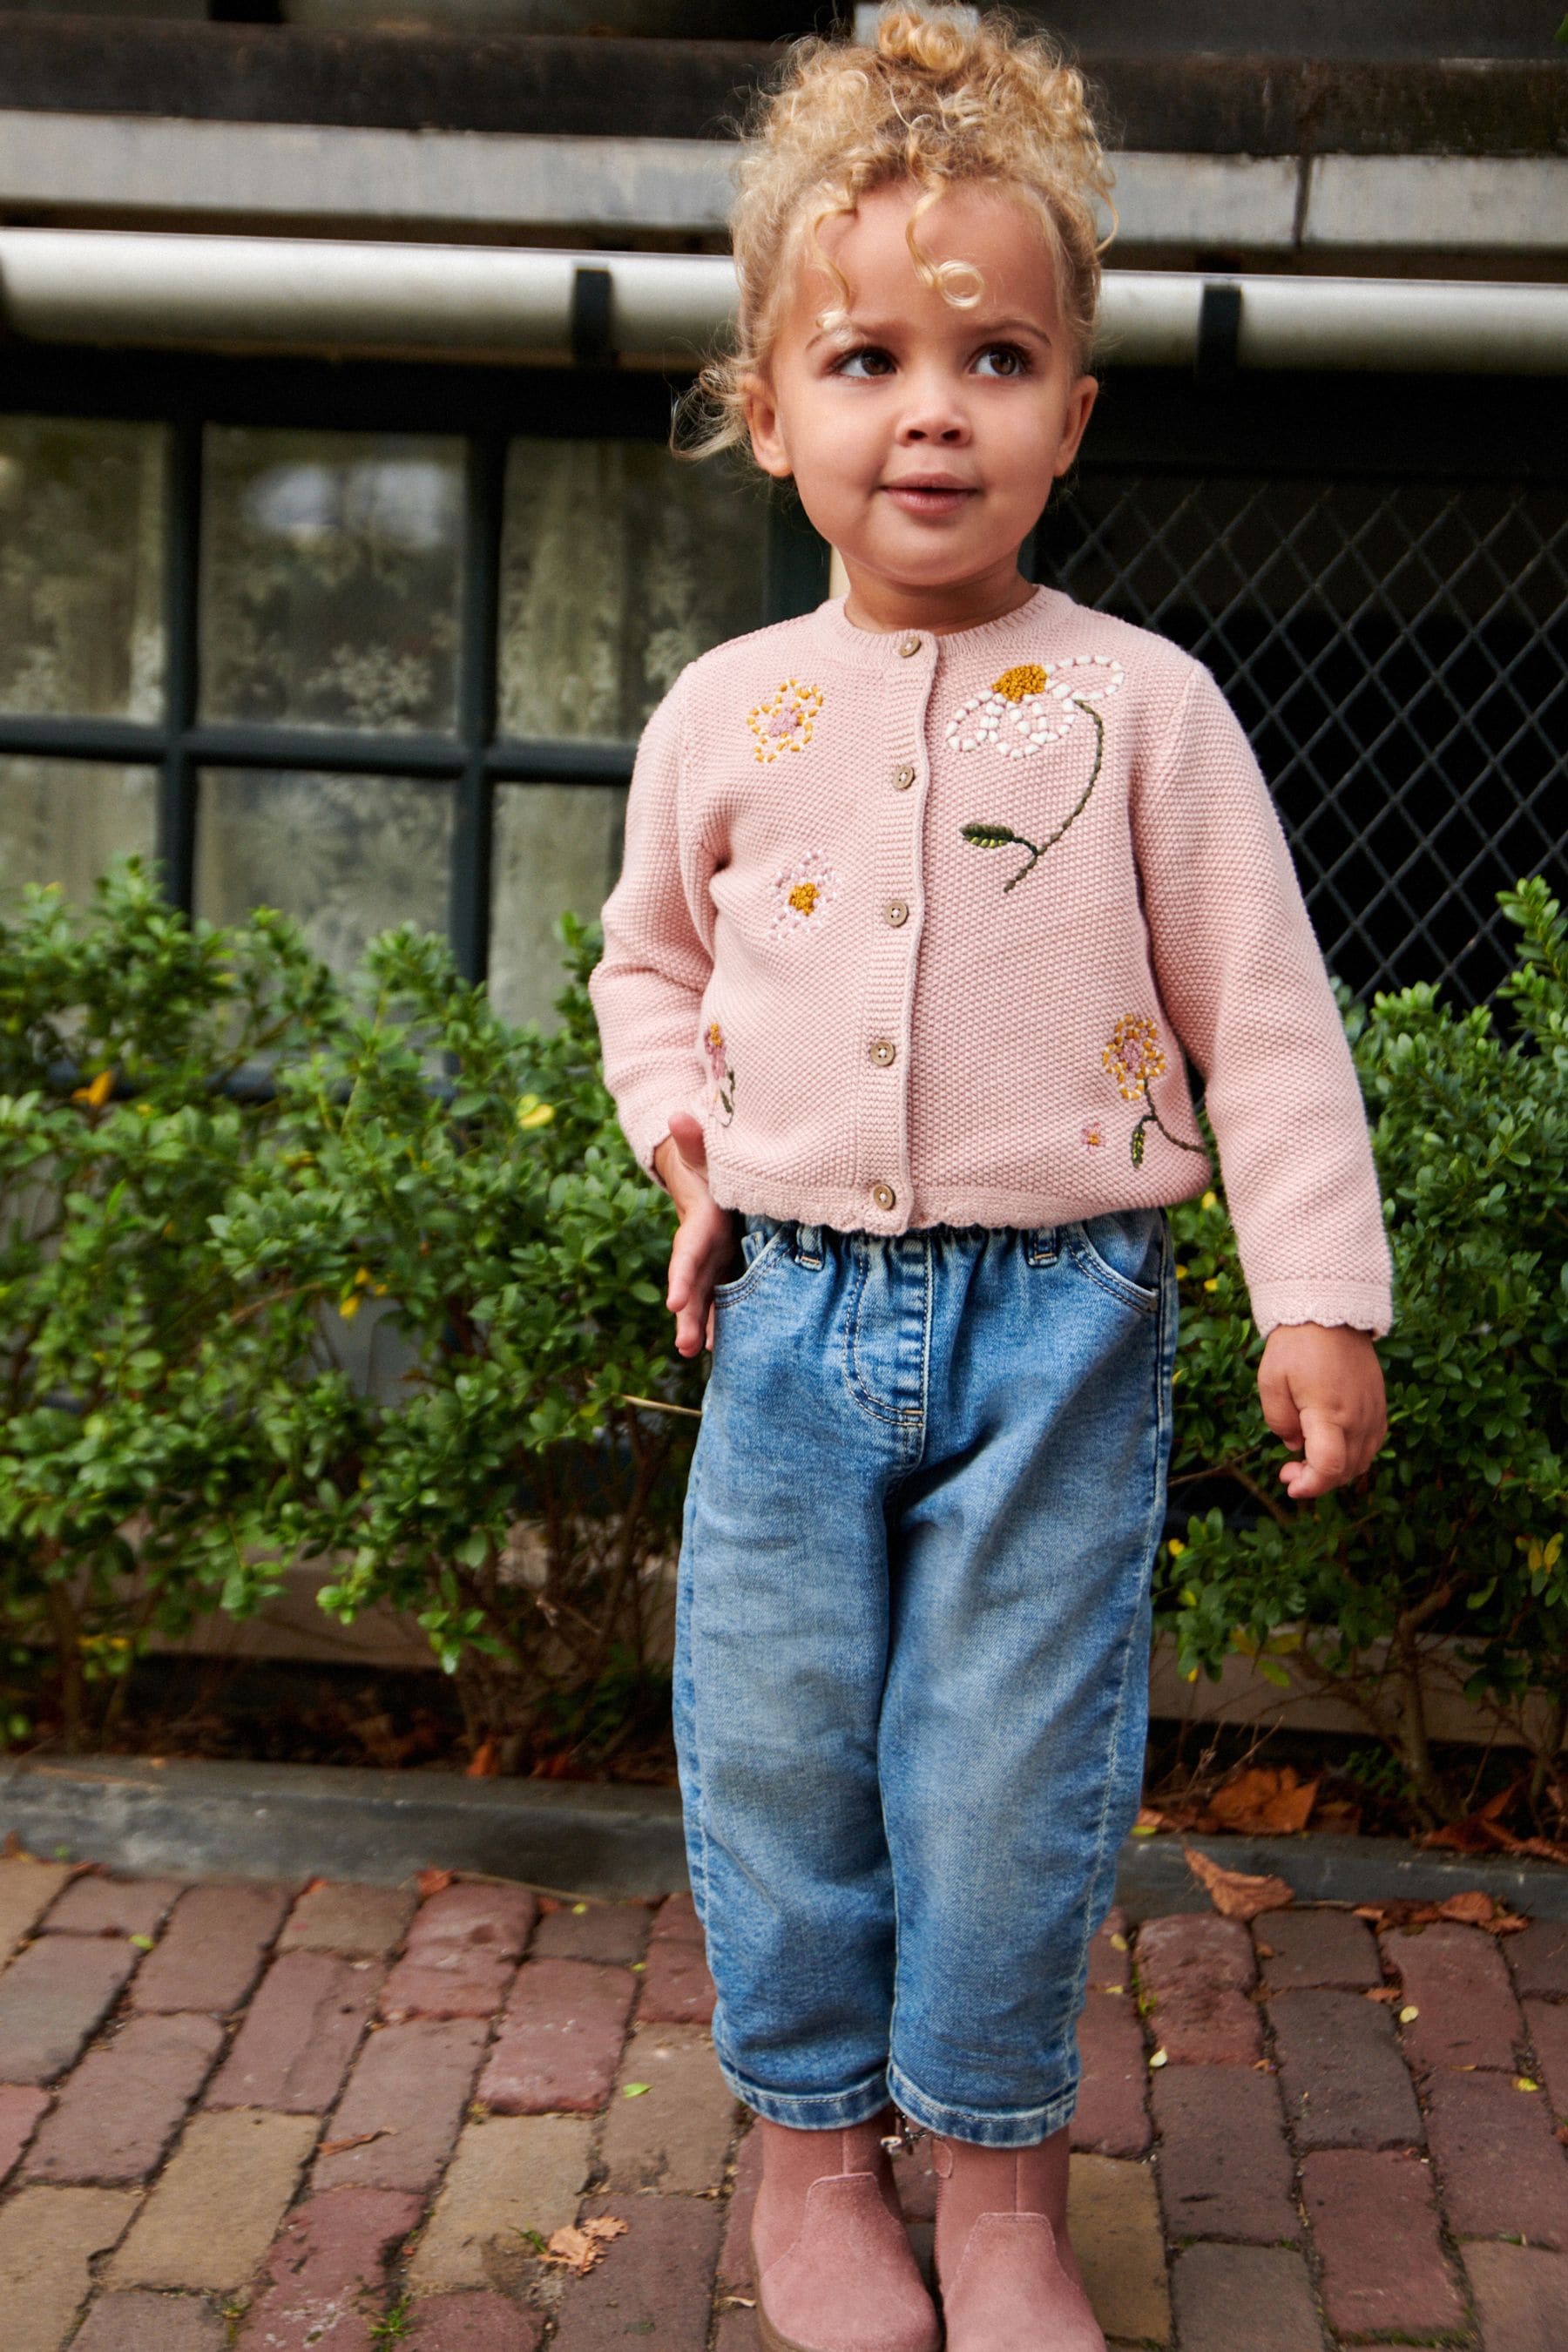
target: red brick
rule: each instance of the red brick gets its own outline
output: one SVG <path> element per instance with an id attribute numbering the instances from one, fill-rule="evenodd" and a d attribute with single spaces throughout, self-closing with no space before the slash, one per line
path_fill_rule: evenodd
<path id="1" fill-rule="evenodd" d="M 1464 2074 L 1438 2071 L 1428 2079 L 1428 2133 L 1449 2225 L 1458 2238 L 1521 2236 L 1527 2243 L 1558 2249 L 1568 2247 L 1568 2153 L 1554 2138 L 1550 2104 L 1544 2094 L 1518 2091 L 1510 2075 L 1484 2072 Z"/>
<path id="2" fill-rule="evenodd" d="M 572 1958 L 625 1966 L 642 1960 L 648 1940 L 651 1918 L 647 1906 L 638 1903 L 568 1905 L 540 1918 L 529 1948 L 531 1958 Z"/>
<path id="3" fill-rule="evenodd" d="M 1146 2103 L 1149 2076 L 1142 2032 L 1131 1988 L 1126 1993 L 1089 1990 L 1078 2024 L 1078 2041 L 1081 2074 L 1078 2105 L 1071 2126 L 1071 2147 L 1112 2156 L 1139 2157 L 1146 2150 L 1152 2135 Z"/>
<path id="4" fill-rule="evenodd" d="M 334 2102 L 369 2019 L 382 1979 L 381 1965 L 309 1949 L 290 1951 L 274 1961 L 250 2003 L 230 2053 L 207 2094 L 206 2105 L 216 2107 L 254 2105 L 284 2112 L 322 2113 Z"/>
<path id="5" fill-rule="evenodd" d="M 1526 2027 L 1535 2056 L 1529 2071 L 1542 2082 L 1557 2118 L 1568 2124 L 1568 2005 L 1529 1999 L 1523 2005 Z"/>
<path id="6" fill-rule="evenodd" d="M 626 2032 L 637 1980 L 628 1970 L 578 1960 L 548 1958 L 527 1961 L 520 1970 L 479 2089 L 479 2099 L 494 2111 L 505 2115 L 598 2111 L 609 2095 Z"/>
<path id="7" fill-rule="evenodd" d="M 1506 1938 L 1507 1956 L 1521 1993 L 1568 1999 L 1568 1921 L 1534 1920 L 1521 1932 Z"/>
<path id="8" fill-rule="evenodd" d="M 19 2158 L 38 2121 L 49 2105 L 48 2092 L 37 2087 L 0 2084 L 0 2183 L 4 2182 Z"/>
<path id="9" fill-rule="evenodd" d="M 154 1935 L 182 1890 L 174 1881 L 117 1879 L 92 1872 L 76 1877 L 40 1922 L 40 1933 L 66 1932 L 90 1935 Z"/>
<path id="10" fill-rule="evenodd" d="M 709 2024 L 712 2021 L 715 1990 L 702 1947 L 668 1937 L 650 1943 L 637 2012 L 640 2022 Z"/>
<path id="11" fill-rule="evenodd" d="M 317 2190 L 353 2184 L 425 2193 L 432 2187 L 447 2160 L 465 2114 L 487 2038 L 485 2026 L 476 2021 L 417 2021 L 372 2033 L 364 2044 L 342 2098 L 323 2134 L 323 2146 L 361 2141 L 318 2158 L 312 2180 Z"/>
<path id="12" fill-rule="evenodd" d="M 1266 2074 L 1226 2066 L 1167 2068 L 1152 2077 L 1152 2105 L 1159 2133 L 1158 2176 L 1168 2235 L 1176 2240 L 1188 2237 L 1237 2240 L 1268 2244 L 1299 2242 L 1302 2233 L 1294 2194 L 1294 2171 L 1277 2081 Z"/>
<path id="13" fill-rule="evenodd" d="M 402 2352 L 537 2352 L 544 2325 L 542 2317 L 501 2294 L 479 2291 L 437 2296 L 416 2305 Z"/>
<path id="14" fill-rule="evenodd" d="M 551 2352 L 627 2352 L 627 2339 L 647 2339 L 652 2352 L 702 2352 L 707 2343 L 721 2218 L 710 2200 L 672 2196 L 592 2200 L 592 2212 L 614 2212 L 629 2222 L 627 2234 L 611 2242 L 603 2261 L 589 2276 L 567 2280 Z"/>
<path id="15" fill-rule="evenodd" d="M 714 2352 L 759 2352 L 760 2339 L 753 2310 L 736 2307 L 722 2308 L 714 2342 Z"/>
<path id="16" fill-rule="evenodd" d="M 1422 2075 L 1437 2066 L 1475 2066 L 1517 2071 L 1523 2024 L 1506 1965 L 1494 1939 L 1473 1927 L 1443 1921 L 1412 1933 L 1394 1932 L 1383 1937 L 1385 1960 L 1403 1986 L 1404 2004 L 1416 2008 L 1418 2015 L 1400 2027 L 1407 2062 Z"/>
<path id="17" fill-rule="evenodd" d="M 1302 2196 L 1321 2263 L 1321 2294 L 1331 2327 L 1340 2335 L 1391 2334 L 1415 2337 L 1465 2327 L 1465 2306 L 1444 2256 L 1430 2167 L 1412 2154 L 1342 2149 L 1311 2153 L 1303 2160 Z"/>
<path id="18" fill-rule="evenodd" d="M 1113 1906 L 1092 1940 L 1089 1953 L 1088 1984 L 1091 1990 L 1131 1990 L 1133 1975 L 1130 1932 L 1124 1912 Z"/>
<path id="19" fill-rule="evenodd" d="M 1422 2146 L 1423 2127 L 1411 2081 L 1401 2056 L 1387 2005 L 1348 1991 L 1304 1990 L 1281 1994 L 1270 2002 L 1287 2118 L 1300 2146 L 1307 2148 L 1344 2146 L 1364 2148 Z"/>
<path id="20" fill-rule="evenodd" d="M 65 2084 L 54 2112 L 39 2132 L 26 2161 L 24 2177 L 29 2180 L 67 2184 L 129 2184 L 145 2179 L 154 2170 L 205 2078 L 222 2043 L 223 2029 L 214 2019 L 199 2015 L 132 2017 L 111 2039 L 88 2053 Z"/>
<path id="21" fill-rule="evenodd" d="M 140 1971 L 132 1993 L 133 2006 L 143 2011 L 169 2012 L 200 2011 L 226 2014 L 238 2007 L 249 1994 L 289 1905 L 289 1891 L 280 1886 L 254 1884 L 206 1884 L 190 1889 L 178 1900 L 164 1935 Z"/>
<path id="22" fill-rule="evenodd" d="M 703 1943 L 703 1933 L 690 1894 L 683 1891 L 668 1895 L 655 1914 L 651 1930 L 651 1940 L 658 1941 L 671 1938 L 681 1941 Z"/>
<path id="23" fill-rule="evenodd" d="M 416 1910 L 416 1896 L 405 1888 L 321 1880 L 307 1887 L 287 1918 L 278 1940 L 280 1954 L 299 1949 L 332 1952 L 344 1957 L 378 1959 L 386 1958 L 401 1944 Z"/>
<path id="24" fill-rule="evenodd" d="M 228 2341 L 226 2321 L 205 2301 L 192 2295 L 136 2290 L 107 2294 L 95 2302 L 81 2331 L 72 2340 L 72 2352 L 222 2352 Z"/>
<path id="25" fill-rule="evenodd" d="M 1146 1994 L 1167 1999 L 1195 1987 L 1205 1990 L 1223 1988 L 1247 1994 L 1257 1982 L 1257 1962 L 1248 1931 L 1241 1923 L 1211 1913 L 1174 1915 L 1145 1922 L 1135 1940 L 1138 1978 Z"/>
<path id="26" fill-rule="evenodd" d="M 746 2294 L 752 2293 L 751 2225 L 762 2169 L 763 2135 L 754 2123 L 744 2133 L 739 2144 L 717 2274 L 721 2286 Z"/>
<path id="27" fill-rule="evenodd" d="M 0 1978 L 0 2081 L 24 2084 L 50 2083 L 73 2064 L 127 1982 L 141 1955 L 127 1940 L 43 1937 L 24 1949 Z"/>
<path id="28" fill-rule="evenodd" d="M 407 1958 L 395 1964 L 382 1990 L 377 2012 L 384 2022 L 400 2023 L 416 2018 L 489 2020 L 504 2004 L 516 1970 L 511 1959 L 481 1951 L 464 1951 L 454 1946 L 450 1957 L 431 1967 Z"/>
<path id="29" fill-rule="evenodd" d="M 1321 2352 L 1322 2343 L 1311 2285 L 1303 2257 L 1289 2251 L 1214 2244 L 1196 2246 L 1176 2255 L 1172 2289 L 1181 2352 Z"/>
<path id="30" fill-rule="evenodd" d="M 305 2352 L 327 2339 L 335 2352 L 374 2352 L 368 2316 L 380 2306 L 387 2265 L 394 2252 L 422 2215 L 419 2199 L 385 2190 L 346 2189 L 311 2199 L 290 2218 L 267 2259 L 266 2273 L 268 2282 L 252 2303 L 236 2338 L 241 2352 Z"/>
<path id="31" fill-rule="evenodd" d="M 405 1949 L 409 1957 L 429 1966 L 442 1965 L 436 1953 L 455 1948 L 483 1953 L 515 1962 L 522 1954 L 536 1916 L 536 1900 L 527 1889 L 515 1885 L 460 1880 L 422 1904 L 408 1932 Z"/>
<path id="32" fill-rule="evenodd" d="M 1170 2063 L 1251 2064 L 1262 2054 L 1261 2020 L 1248 1993 L 1256 1979 L 1256 1962 L 1249 1936 L 1240 1923 L 1212 1915 L 1180 1915 L 1146 1923 L 1137 1939 L 1137 1975 L 1150 2009 L 1150 2030 Z"/>
<path id="33" fill-rule="evenodd" d="M 1366 1923 L 1352 1914 L 1329 1908 L 1310 1906 L 1266 1914 L 1254 1924 L 1254 1938 L 1263 1979 L 1269 1992 L 1305 1988 L 1333 1988 L 1358 1990 L 1381 1985 L 1383 1977 L 1376 1943 Z"/>
<path id="34" fill-rule="evenodd" d="M 1477 2244 L 1463 2249 L 1487 2352 L 1561 2352 L 1564 2341 L 1563 2316 L 1568 2311 L 1568 2255 L 1510 2244 Z"/>

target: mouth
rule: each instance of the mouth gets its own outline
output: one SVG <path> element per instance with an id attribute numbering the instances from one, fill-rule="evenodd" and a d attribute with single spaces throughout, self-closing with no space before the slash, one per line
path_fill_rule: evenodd
<path id="1" fill-rule="evenodd" d="M 939 515 L 955 512 L 978 493 L 974 487 L 945 473 L 899 478 L 881 486 L 885 494 L 908 512 L 928 515 Z"/>

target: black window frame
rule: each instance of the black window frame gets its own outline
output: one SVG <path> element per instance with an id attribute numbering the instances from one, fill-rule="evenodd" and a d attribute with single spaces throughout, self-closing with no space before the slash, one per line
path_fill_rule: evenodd
<path id="1" fill-rule="evenodd" d="M 194 912 L 201 770 L 329 771 L 439 784 L 454 793 L 447 937 L 461 976 L 481 982 L 488 971 L 496 788 L 518 782 L 623 788 L 631 775 L 636 742 L 505 737 L 496 733 L 504 479 L 508 444 L 516 437 L 668 441 L 672 404 L 689 379 L 651 372 L 480 368 L 12 345 L 5 353 L 0 413 L 162 425 L 169 434 L 164 548 L 164 711 L 159 722 L 0 714 L 0 753 L 152 766 L 159 775 L 154 851 L 164 893 L 186 913 Z M 465 446 L 456 725 L 452 733 L 331 729 L 276 722 L 203 720 L 198 715 L 204 433 L 209 425 L 441 435 Z M 765 493 L 763 622 L 810 610 L 826 594 L 829 555 L 788 491 Z"/>

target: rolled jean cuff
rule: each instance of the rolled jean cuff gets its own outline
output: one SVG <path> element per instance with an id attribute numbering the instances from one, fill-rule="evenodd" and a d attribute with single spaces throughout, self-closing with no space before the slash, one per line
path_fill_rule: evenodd
<path id="1" fill-rule="evenodd" d="M 750 2082 L 716 2051 L 721 2072 L 734 2095 L 763 2118 L 797 2130 L 846 2129 L 879 2116 L 890 2102 L 887 2075 L 882 2071 L 844 2092 L 793 2094 L 768 2089 Z"/>
<path id="2" fill-rule="evenodd" d="M 889 2087 L 896 2105 L 914 2125 L 942 2137 L 994 2147 L 1022 2147 L 1036 2145 L 1071 2121 L 1079 2095 L 1076 2084 L 1038 2105 L 1026 2108 L 986 2112 L 950 2105 L 929 2097 L 893 2064 L 889 2070 Z"/>

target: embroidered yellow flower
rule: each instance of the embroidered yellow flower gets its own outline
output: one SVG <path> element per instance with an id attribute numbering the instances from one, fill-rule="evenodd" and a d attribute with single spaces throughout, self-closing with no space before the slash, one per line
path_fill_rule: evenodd
<path id="1" fill-rule="evenodd" d="M 963 701 L 945 726 L 948 745 L 963 751 L 991 748 L 1005 758 L 1025 759 L 1060 740 L 1081 716 L 1091 715 L 1089 706 L 1105 701 L 1121 690 L 1125 677 L 1121 664 L 1110 656 L 1082 655 L 1065 657 L 1052 668 L 1036 661 L 1016 664 L 1005 670 L 987 689 Z"/>
<path id="2" fill-rule="evenodd" d="M 822 708 L 824 698 L 820 688 L 791 677 L 782 682 L 773 695 L 749 711 L 747 726 L 757 740 L 753 757 L 760 762 L 770 763 L 784 751 L 801 751 L 812 739 L 816 719 Z"/>
<path id="3" fill-rule="evenodd" d="M 1168 1063 L 1160 1043 L 1157 1024 L 1148 1016 L 1131 1014 L 1121 1017 L 1102 1055 L 1102 1064 L 1116 1084 L 1123 1100 L 1131 1102 L 1145 1096 L 1150 1082 L 1164 1074 Z"/>
<path id="4" fill-rule="evenodd" d="M 827 908 L 841 888 L 841 877 L 820 849 L 813 849 L 773 877 L 774 910 L 769 933 L 775 940 L 810 929 L 820 929 Z"/>

